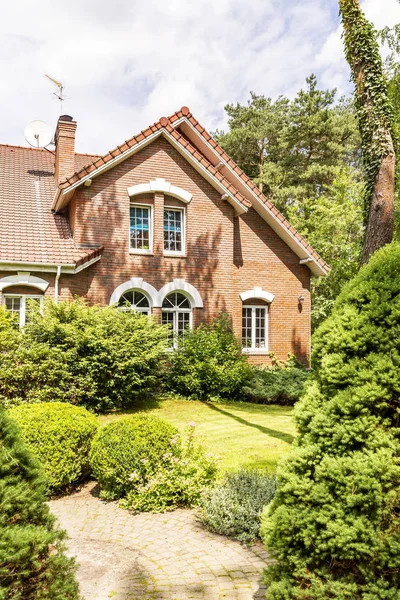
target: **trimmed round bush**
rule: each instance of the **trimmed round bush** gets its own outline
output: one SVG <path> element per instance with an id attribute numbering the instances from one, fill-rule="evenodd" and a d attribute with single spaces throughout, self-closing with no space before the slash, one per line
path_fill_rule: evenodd
<path id="1" fill-rule="evenodd" d="M 89 453 L 92 440 L 98 428 L 98 423 L 96 417 L 83 408 L 60 402 L 49 402 L 51 403 L 25 404 L 13 408 L 9 410 L 10 417 L 15 420 L 28 447 L 32 453 L 40 461 L 47 483 L 48 491 L 56 492 L 86 477 L 90 472 Z"/>
<path id="2" fill-rule="evenodd" d="M 105 499 L 112 499 L 123 498 L 136 487 L 138 481 L 152 476 L 158 471 L 164 456 L 174 455 L 178 457 L 180 449 L 180 438 L 176 428 L 159 418 L 154 416 L 133 415 L 111 423 L 105 426 L 99 430 L 93 441 L 90 456 L 92 470 L 101 487 L 101 497 Z"/>
<path id="3" fill-rule="evenodd" d="M 260 471 L 243 469 L 235 473 L 227 474 L 224 480 L 202 496 L 200 519 L 207 528 L 222 535 L 230 536 L 247 543 L 253 542 L 259 535 L 262 514 L 263 508 L 273 500 L 276 492 L 276 477 Z"/>

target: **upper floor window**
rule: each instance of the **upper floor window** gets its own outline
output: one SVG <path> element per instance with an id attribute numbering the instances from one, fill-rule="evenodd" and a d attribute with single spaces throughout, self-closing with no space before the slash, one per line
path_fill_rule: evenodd
<path id="1" fill-rule="evenodd" d="M 176 347 L 176 342 L 178 337 L 184 337 L 185 331 L 191 327 L 192 309 L 190 301 L 186 296 L 179 292 L 172 292 L 165 297 L 162 304 L 162 324 L 169 325 L 171 346 Z"/>
<path id="2" fill-rule="evenodd" d="M 268 307 L 265 305 L 243 305 L 242 310 L 242 346 L 244 351 L 268 351 Z"/>
<path id="3" fill-rule="evenodd" d="M 141 312 L 145 314 L 150 314 L 151 312 L 150 304 L 149 300 L 146 295 L 139 291 L 135 290 L 129 290 L 122 295 L 118 303 L 118 308 L 124 311 L 128 311 L 132 310 L 137 312 Z"/>
<path id="4" fill-rule="evenodd" d="M 152 208 L 150 205 L 132 204 L 130 208 L 130 250 L 142 253 L 150 253 L 152 248 Z"/>
<path id="5" fill-rule="evenodd" d="M 41 306 L 43 301 L 43 296 L 35 295 L 25 295 L 3 294 L 3 304 L 7 310 L 16 316 L 20 327 L 24 327 L 25 324 L 29 322 L 30 314 L 35 302 Z"/>
<path id="6" fill-rule="evenodd" d="M 164 254 L 184 254 L 185 244 L 185 213 L 184 209 L 178 208 L 166 207 L 164 210 Z"/>

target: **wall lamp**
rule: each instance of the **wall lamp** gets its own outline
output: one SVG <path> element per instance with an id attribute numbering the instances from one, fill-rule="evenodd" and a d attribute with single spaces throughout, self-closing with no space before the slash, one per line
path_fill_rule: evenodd
<path id="1" fill-rule="evenodd" d="M 305 298 L 303 295 L 299 295 L 298 298 L 298 302 L 301 306 L 304 302 Z"/>

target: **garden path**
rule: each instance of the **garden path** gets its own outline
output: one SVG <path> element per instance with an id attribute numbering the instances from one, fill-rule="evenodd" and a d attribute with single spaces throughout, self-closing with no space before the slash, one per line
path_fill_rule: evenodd
<path id="1" fill-rule="evenodd" d="M 79 565 L 78 576 L 84 600 L 177 600 L 245 600 L 265 598 L 265 588 L 262 582 L 262 572 L 269 558 L 261 544 L 248 548 L 237 542 L 209 532 L 202 527 L 191 510 L 179 510 L 162 514 L 143 513 L 135 515 L 120 508 L 116 502 L 106 503 L 98 499 L 96 483 L 92 482 L 73 495 L 53 500 L 49 504 L 61 527 L 67 531 L 69 553 L 76 556 Z"/>

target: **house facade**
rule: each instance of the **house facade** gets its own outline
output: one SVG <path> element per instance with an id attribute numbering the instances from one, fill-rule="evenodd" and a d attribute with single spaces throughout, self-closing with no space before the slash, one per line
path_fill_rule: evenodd
<path id="1" fill-rule="evenodd" d="M 209 321 L 223 311 L 231 315 L 235 332 L 242 340 L 243 350 L 255 364 L 269 363 L 271 351 L 282 361 L 292 352 L 307 365 L 310 352 L 310 277 L 326 275 L 328 266 L 199 124 L 187 107 L 157 122 L 103 157 L 75 153 L 76 124 L 69 115 L 60 117 L 55 136 L 55 151 L 0 145 L 0 291 L 2 305 L 19 315 L 21 326 L 29 319 L 29 297 L 40 303 L 47 296 L 60 300 L 81 296 L 91 303 L 120 306 L 121 310 L 139 310 L 170 326 L 175 335 L 184 335 L 185 329 Z"/>

